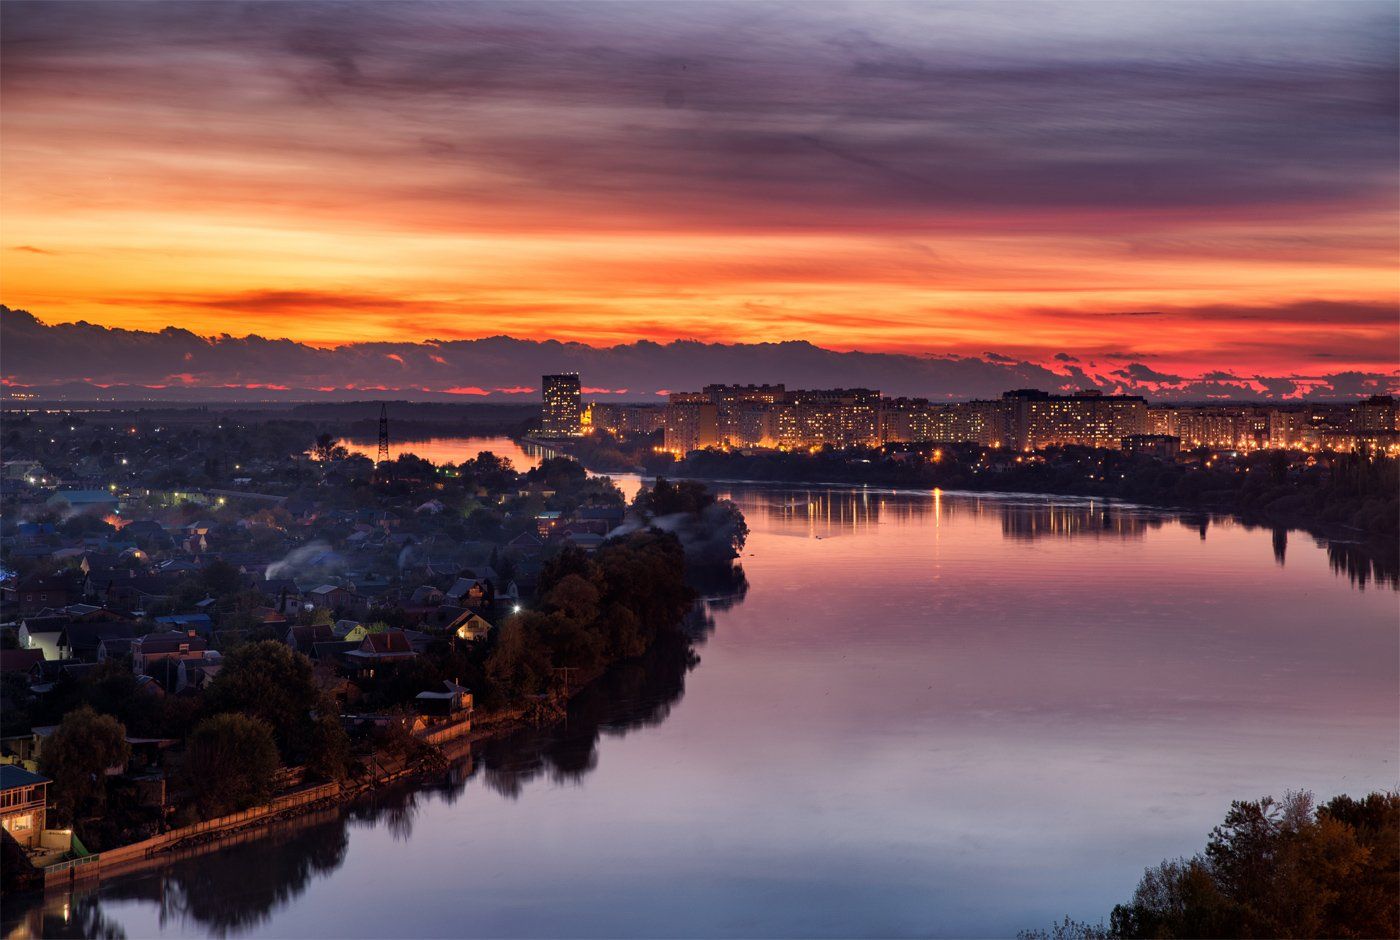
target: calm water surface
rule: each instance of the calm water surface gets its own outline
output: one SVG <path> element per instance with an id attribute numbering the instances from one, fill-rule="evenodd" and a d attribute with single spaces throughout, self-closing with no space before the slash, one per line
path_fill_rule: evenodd
<path id="1" fill-rule="evenodd" d="M 390 459 L 396 459 L 402 454 L 413 454 L 435 464 L 459 463 L 476 458 L 483 450 L 510 460 L 517 471 L 525 471 L 537 466 L 549 452 L 535 445 L 524 445 L 508 437 L 439 437 L 419 440 L 390 440 Z M 375 459 L 377 455 L 377 441 L 342 438 L 337 442 L 353 452 Z"/>
<path id="2" fill-rule="evenodd" d="M 1394 589 L 1346 577 L 1345 559 L 1298 532 L 1285 537 L 1223 521 L 1206 524 L 1075 500 L 732 487 L 753 531 L 742 565 L 748 582 L 710 604 L 695 666 L 681 650 L 661 649 L 577 699 L 567 727 L 489 746 L 435 787 L 389 792 L 367 806 L 301 821 L 269 838 L 49 904 L 48 926 L 88 931 L 106 924 L 138 937 L 218 934 L 277 937 L 444 936 L 1004 936 L 1066 916 L 1097 920 L 1129 895 L 1145 865 L 1199 849 L 1232 800 L 1309 787 L 1322 796 L 1396 786 L 1400 645 Z"/>

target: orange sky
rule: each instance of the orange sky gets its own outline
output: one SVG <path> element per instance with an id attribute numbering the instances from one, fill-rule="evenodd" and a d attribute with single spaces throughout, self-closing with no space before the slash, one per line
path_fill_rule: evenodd
<path id="1" fill-rule="evenodd" d="M 1393 94 L 1394 58 L 1366 37 L 1383 6 L 1328 13 L 1264 34 L 1250 51 L 1194 43 L 1223 25 L 1207 17 L 1163 34 L 1160 22 L 1070 23 L 1038 63 L 1004 64 L 1021 39 L 992 13 L 969 14 L 973 54 L 907 29 L 905 7 L 869 21 L 887 58 L 832 52 L 828 40 L 846 26 L 833 11 L 812 11 L 782 44 L 754 25 L 747 59 L 706 58 L 735 12 L 720 5 L 663 21 L 631 6 L 593 8 L 587 16 L 549 5 L 525 21 L 506 8 L 358 4 L 355 16 L 324 20 L 291 3 L 269 12 L 219 6 L 16 4 L 7 10 L 2 209 L 4 301 L 52 322 L 287 337 L 315 344 L 514 335 L 602 344 L 683 337 L 730 342 L 802 339 L 835 349 L 1005 355 L 1045 362 L 1057 353 L 1130 356 L 1178 372 L 1396 370 L 1396 210 Z M 1123 57 L 1106 62 L 1082 42 L 1107 29 L 1124 45 Z M 1188 52 L 1199 58 L 1200 81 L 1161 64 Z M 611 57 L 591 51 L 587 30 L 608 34 Z M 976 89 L 946 84 L 949 74 L 976 77 Z M 1302 34 L 1326 26 L 1326 43 Z"/>

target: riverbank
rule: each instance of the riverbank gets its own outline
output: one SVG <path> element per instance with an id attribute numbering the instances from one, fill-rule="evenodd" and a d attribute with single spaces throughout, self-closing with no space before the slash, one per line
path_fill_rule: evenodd
<path id="1" fill-rule="evenodd" d="M 300 817 L 333 811 L 386 786 L 415 783 L 471 758 L 472 747 L 540 727 L 534 719 L 541 712 L 520 708 L 490 712 L 477 722 L 474 717 L 435 725 L 415 734 L 417 740 L 432 750 L 413 756 L 366 755 L 366 772 L 342 781 L 301 786 L 276 796 L 265 804 L 164 832 L 150 838 L 33 870 L 33 876 L 18 875 L 6 888 L 7 894 L 69 891 L 82 884 L 157 868 L 179 859 L 258 838 L 283 824 Z M 581 693 L 604 674 L 606 670 L 577 681 L 554 715 L 554 721 L 561 721 L 568 700 Z"/>
<path id="2" fill-rule="evenodd" d="M 1322 538 L 1351 540 L 1367 544 L 1380 553 L 1393 548 L 1400 529 L 1400 475 L 1394 458 L 1345 453 L 1312 454 L 1278 451 L 1202 454 L 1180 461 L 1167 461 L 1121 451 L 1066 447 L 1028 455 L 970 445 L 893 445 L 889 448 L 807 452 L 701 450 L 677 462 L 656 454 L 640 455 L 648 474 L 710 483 L 885 488 L 895 491 L 998 493 L 1101 499 L 1173 512 L 1230 515 L 1250 524 L 1297 529 Z M 592 459 L 597 448 L 570 443 L 561 447 L 592 472 L 603 472 Z"/>

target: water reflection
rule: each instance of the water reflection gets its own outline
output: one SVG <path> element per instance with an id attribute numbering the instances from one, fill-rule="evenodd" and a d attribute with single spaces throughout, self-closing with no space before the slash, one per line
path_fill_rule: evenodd
<path id="1" fill-rule="evenodd" d="M 1093 499 L 1023 497 L 935 491 L 929 494 L 862 489 L 800 488 L 731 484 L 724 496 L 738 500 L 752 520 L 756 515 L 785 535 L 824 539 L 850 535 L 885 523 L 922 524 L 931 519 L 938 526 L 983 520 L 997 523 L 1005 540 L 1020 542 L 1081 539 L 1140 541 L 1150 532 L 1177 525 L 1193 529 L 1204 542 L 1213 526 L 1257 528 L 1229 517 L 1196 512 L 1175 513 Z M 1400 589 L 1400 554 L 1388 546 L 1312 536 L 1312 541 L 1326 550 L 1333 571 L 1361 589 L 1370 583 Z M 1286 564 L 1290 529 L 1270 527 L 1272 555 L 1279 566 Z"/>
<path id="2" fill-rule="evenodd" d="M 664 643 L 574 699 L 566 723 L 489 744 L 424 787 L 391 789 L 305 829 L 328 850 L 310 854 L 292 830 L 73 900 L 93 934 L 115 922 L 134 935 L 242 932 L 274 936 L 503 935 L 1005 935 L 1070 914 L 1095 919 L 1129 893 L 1143 865 L 1196 850 L 1232 800 L 1306 786 L 1326 795 L 1394 786 L 1397 639 L 1392 598 L 1347 586 L 1396 585 L 1394 564 L 1354 546 L 1202 514 L 1163 514 L 1092 501 L 729 486 L 754 528 L 741 568 L 695 581 L 706 602 L 687 624 L 691 642 Z M 62 933 L 48 905 L 31 915 L 46 934 Z"/>
<path id="3" fill-rule="evenodd" d="M 1364 590 L 1367 585 L 1373 582 L 1378 586 L 1400 589 L 1400 553 L 1382 551 L 1378 547 L 1351 542 L 1318 540 L 1319 544 L 1325 546 L 1332 570 L 1340 575 L 1345 575 L 1354 586 Z"/>
<path id="4" fill-rule="evenodd" d="M 267 923 L 315 881 L 339 869 L 345 862 L 352 827 L 384 828 L 397 843 L 411 840 L 419 817 L 430 802 L 457 803 L 475 776 L 493 792 L 517 800 L 532 781 L 543 778 L 554 784 L 576 784 L 598 767 L 598 745 L 603 736 L 617 738 L 664 722 L 684 694 L 686 677 L 701 661 L 690 645 L 714 630 L 713 604 L 730 610 L 748 589 L 741 567 L 730 571 L 709 572 L 703 582 L 709 592 L 680 632 L 663 635 L 643 657 L 618 665 L 577 695 L 569 704 L 566 721 L 552 727 L 528 730 L 481 745 L 439 774 L 417 784 L 389 787 L 341 808 L 294 819 L 242 844 L 209 846 L 148 875 L 118 878 L 76 892 L 29 899 L 31 906 L 12 923 L 7 915 L 4 937 L 125 937 L 123 929 L 104 915 L 104 907 L 133 901 L 153 907 L 161 932 L 176 927 L 216 936 L 240 935 Z"/>
<path id="5" fill-rule="evenodd" d="M 523 472 L 538 466 L 546 457 L 555 456 L 554 451 L 536 444 L 520 443 L 510 437 L 435 437 L 415 440 L 390 440 L 389 454 L 391 461 L 403 454 L 412 454 L 437 465 L 456 464 L 475 459 L 479 453 L 486 451 L 509 460 L 517 471 Z M 376 459 L 378 443 L 374 440 L 359 440 L 344 438 L 337 442 L 353 453 Z"/>
<path id="6" fill-rule="evenodd" d="M 566 722 L 549 728 L 528 730 L 498 741 L 488 742 L 478 750 L 484 784 L 499 794 L 516 800 L 529 782 L 543 776 L 555 784 L 575 784 L 598 766 L 597 744 L 602 736 L 617 737 L 664 722 L 683 695 L 686 675 L 700 663 L 684 635 L 664 635 L 645 656 L 616 666 L 602 679 L 585 689 L 571 701 Z"/>

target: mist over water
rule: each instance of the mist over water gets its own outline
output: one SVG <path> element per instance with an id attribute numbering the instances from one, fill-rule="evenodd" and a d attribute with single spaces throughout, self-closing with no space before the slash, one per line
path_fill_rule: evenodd
<path id="1" fill-rule="evenodd" d="M 1321 798 L 1396 786 L 1400 654 L 1393 572 L 1306 536 L 1079 500 L 736 486 L 719 487 L 742 508 L 753 531 L 733 583 L 704 585 L 710 600 L 694 621 L 696 655 L 668 646 L 622 668 L 573 702 L 567 725 L 488 744 L 446 778 L 420 790 L 389 790 L 373 802 L 147 876 L 109 882 L 72 902 L 69 915 L 141 936 L 698 936 L 1004 936 L 1066 916 L 1096 920 L 1129 895 L 1145 865 L 1198 850 L 1231 801 L 1311 787 Z"/>

